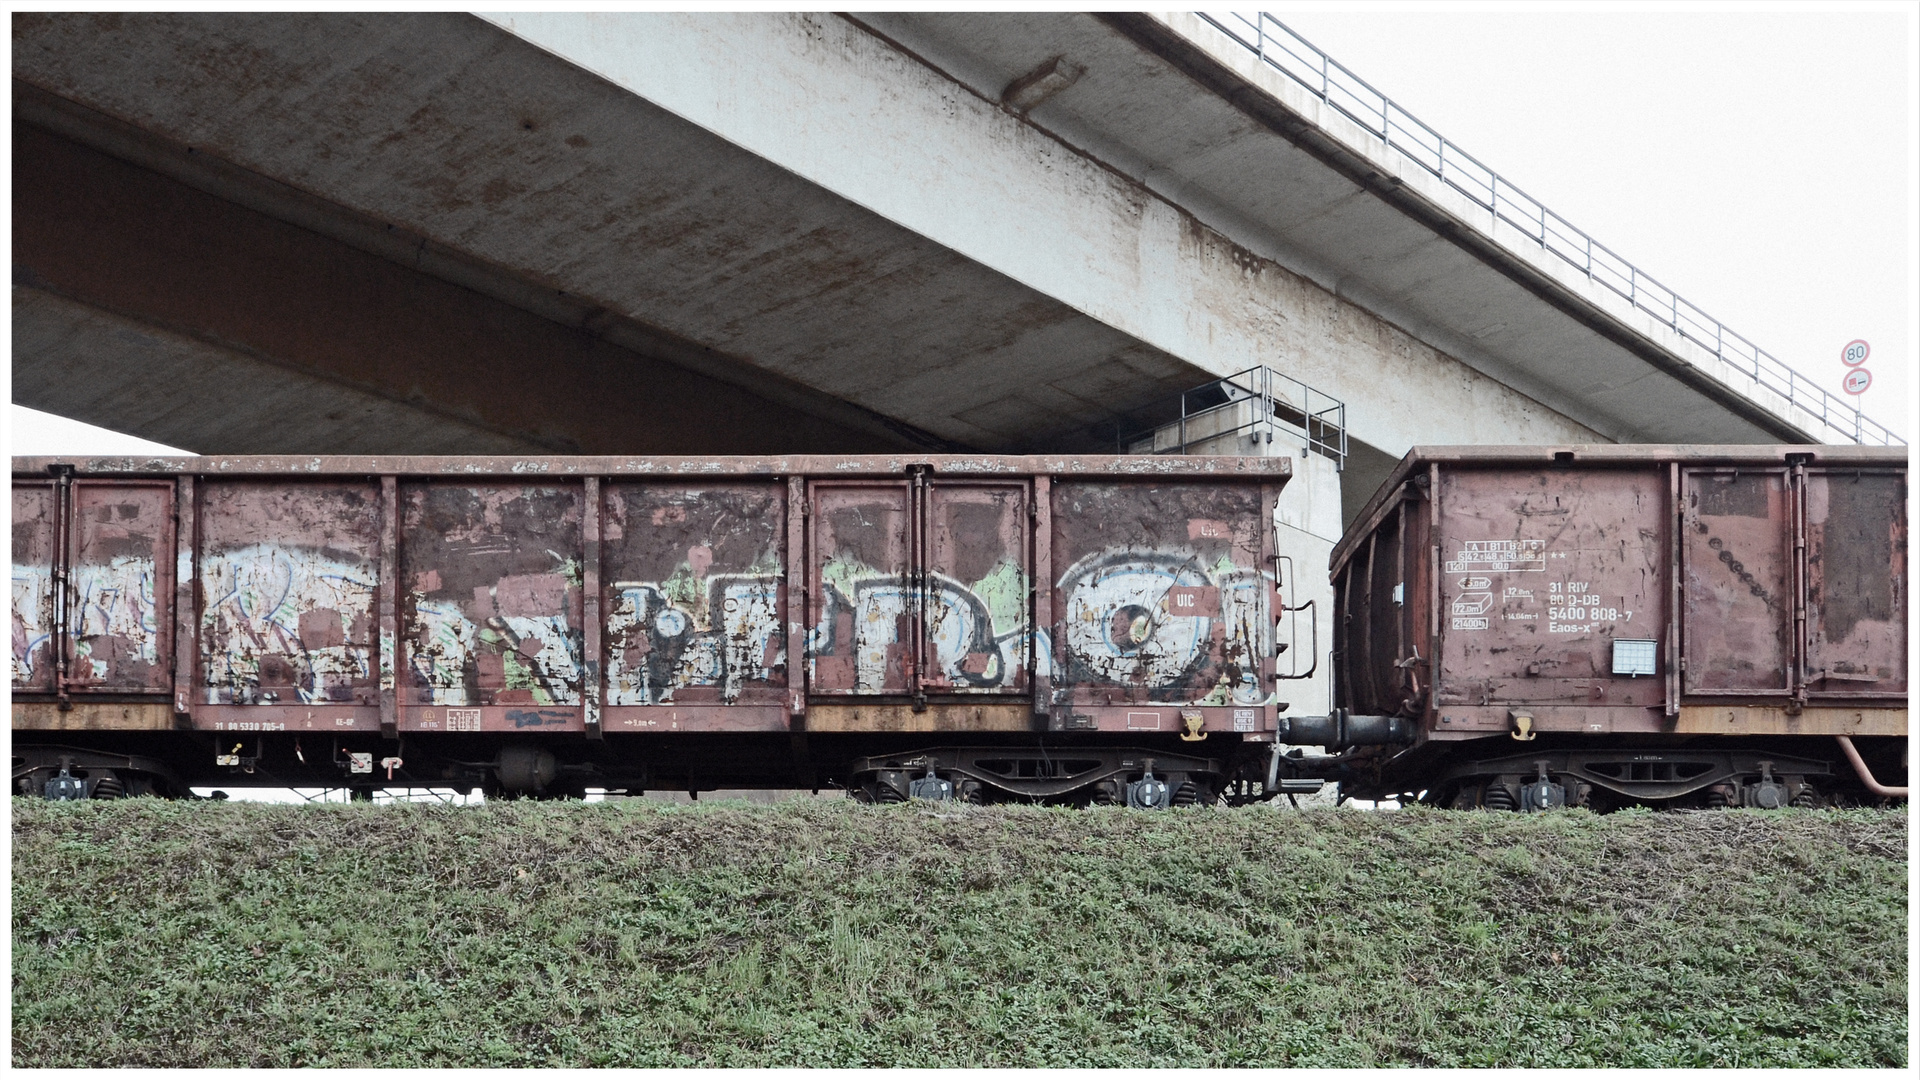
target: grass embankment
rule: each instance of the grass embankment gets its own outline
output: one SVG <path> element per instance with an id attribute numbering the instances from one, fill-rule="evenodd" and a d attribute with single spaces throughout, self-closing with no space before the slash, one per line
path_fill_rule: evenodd
<path id="1" fill-rule="evenodd" d="M 1905 812 L 1552 813 L 1200 811 L 1170 813 L 799 803 L 781 805 L 497 804 L 485 807 L 120 803 L 13 802 L 13 1064 L 18 1065 L 1221 1065 L 1904 1065 L 1907 1033 Z"/>

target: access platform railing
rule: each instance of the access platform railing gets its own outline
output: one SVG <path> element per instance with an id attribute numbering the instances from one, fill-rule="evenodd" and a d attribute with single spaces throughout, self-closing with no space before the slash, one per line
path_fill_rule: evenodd
<path id="1" fill-rule="evenodd" d="M 1256 445 L 1256 455 L 1280 440 L 1329 458 L 1342 468 L 1348 451 L 1344 403 L 1294 378 L 1260 366 L 1205 383 L 1111 421 L 1099 435 L 1111 438 L 1117 454 L 1183 454 L 1202 446 L 1206 452 L 1222 452 L 1223 440 L 1246 438 Z"/>

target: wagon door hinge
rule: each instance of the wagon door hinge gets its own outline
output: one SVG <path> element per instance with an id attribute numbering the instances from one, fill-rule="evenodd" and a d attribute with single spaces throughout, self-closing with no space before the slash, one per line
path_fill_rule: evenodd
<path id="1" fill-rule="evenodd" d="M 74 539 L 72 492 L 75 470 L 72 464 L 61 463 L 47 466 L 47 471 L 54 478 L 55 498 L 53 589 L 54 598 L 53 627 L 54 638 L 52 652 L 59 712 L 71 711 L 70 687 L 72 663 L 70 652 L 74 638 L 71 625 L 71 557 Z"/>
<path id="2" fill-rule="evenodd" d="M 927 707 L 927 696 L 925 692 L 926 670 L 932 661 L 932 646 L 927 631 L 927 617 L 931 582 L 929 571 L 931 540 L 929 522 L 931 512 L 929 490 L 932 465 L 919 463 L 906 466 L 909 483 L 909 595 L 911 607 L 910 631 L 913 636 L 910 644 L 907 677 L 913 712 L 924 713 Z"/>
<path id="3" fill-rule="evenodd" d="M 1790 699 L 1786 707 L 1789 716 L 1802 713 L 1808 701 L 1810 654 L 1808 636 L 1809 585 L 1808 581 L 1806 489 L 1807 485 L 1806 455 L 1790 455 L 1789 519 L 1793 537 L 1793 564 L 1791 568 L 1793 596 L 1790 678 Z"/>

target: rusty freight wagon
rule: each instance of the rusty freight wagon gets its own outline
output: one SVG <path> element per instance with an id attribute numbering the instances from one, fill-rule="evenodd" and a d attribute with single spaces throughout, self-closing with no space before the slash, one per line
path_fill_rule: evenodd
<path id="1" fill-rule="evenodd" d="M 1164 803 L 1210 799 L 1243 772 L 1255 744 L 1274 740 L 1274 501 L 1290 474 L 1286 459 L 1166 457 L 415 458 L 239 457 L 13 461 L 13 773 L 20 792 L 99 795 L 202 785 L 339 786 L 434 785 L 547 795 L 605 789 L 844 786 L 889 801 L 917 789 L 980 800 L 1013 797 Z"/>
<path id="2" fill-rule="evenodd" d="M 1905 770 L 1908 681 L 1907 481 L 1904 448 L 1611 446 L 1582 448 L 1418 447 L 1403 460 L 1333 552 L 1336 716 L 1283 724 L 1283 740 L 1381 744 L 1347 751 L 1346 790 L 1371 796 L 1404 793 L 1447 805 L 1525 808 L 1570 804 L 1807 805 L 1881 797 Z"/>

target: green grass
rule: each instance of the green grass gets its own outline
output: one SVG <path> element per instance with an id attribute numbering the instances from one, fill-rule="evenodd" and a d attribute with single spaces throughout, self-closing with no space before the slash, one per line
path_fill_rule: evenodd
<path id="1" fill-rule="evenodd" d="M 16 1066 L 891 1065 L 1289 1065 L 1904 1066 L 1907 1040 L 1907 825 L 1904 811 L 1545 814 L 1243 810 L 1163 813 L 799 802 L 778 805 L 496 804 L 483 807 L 13 801 L 13 1062 Z"/>

